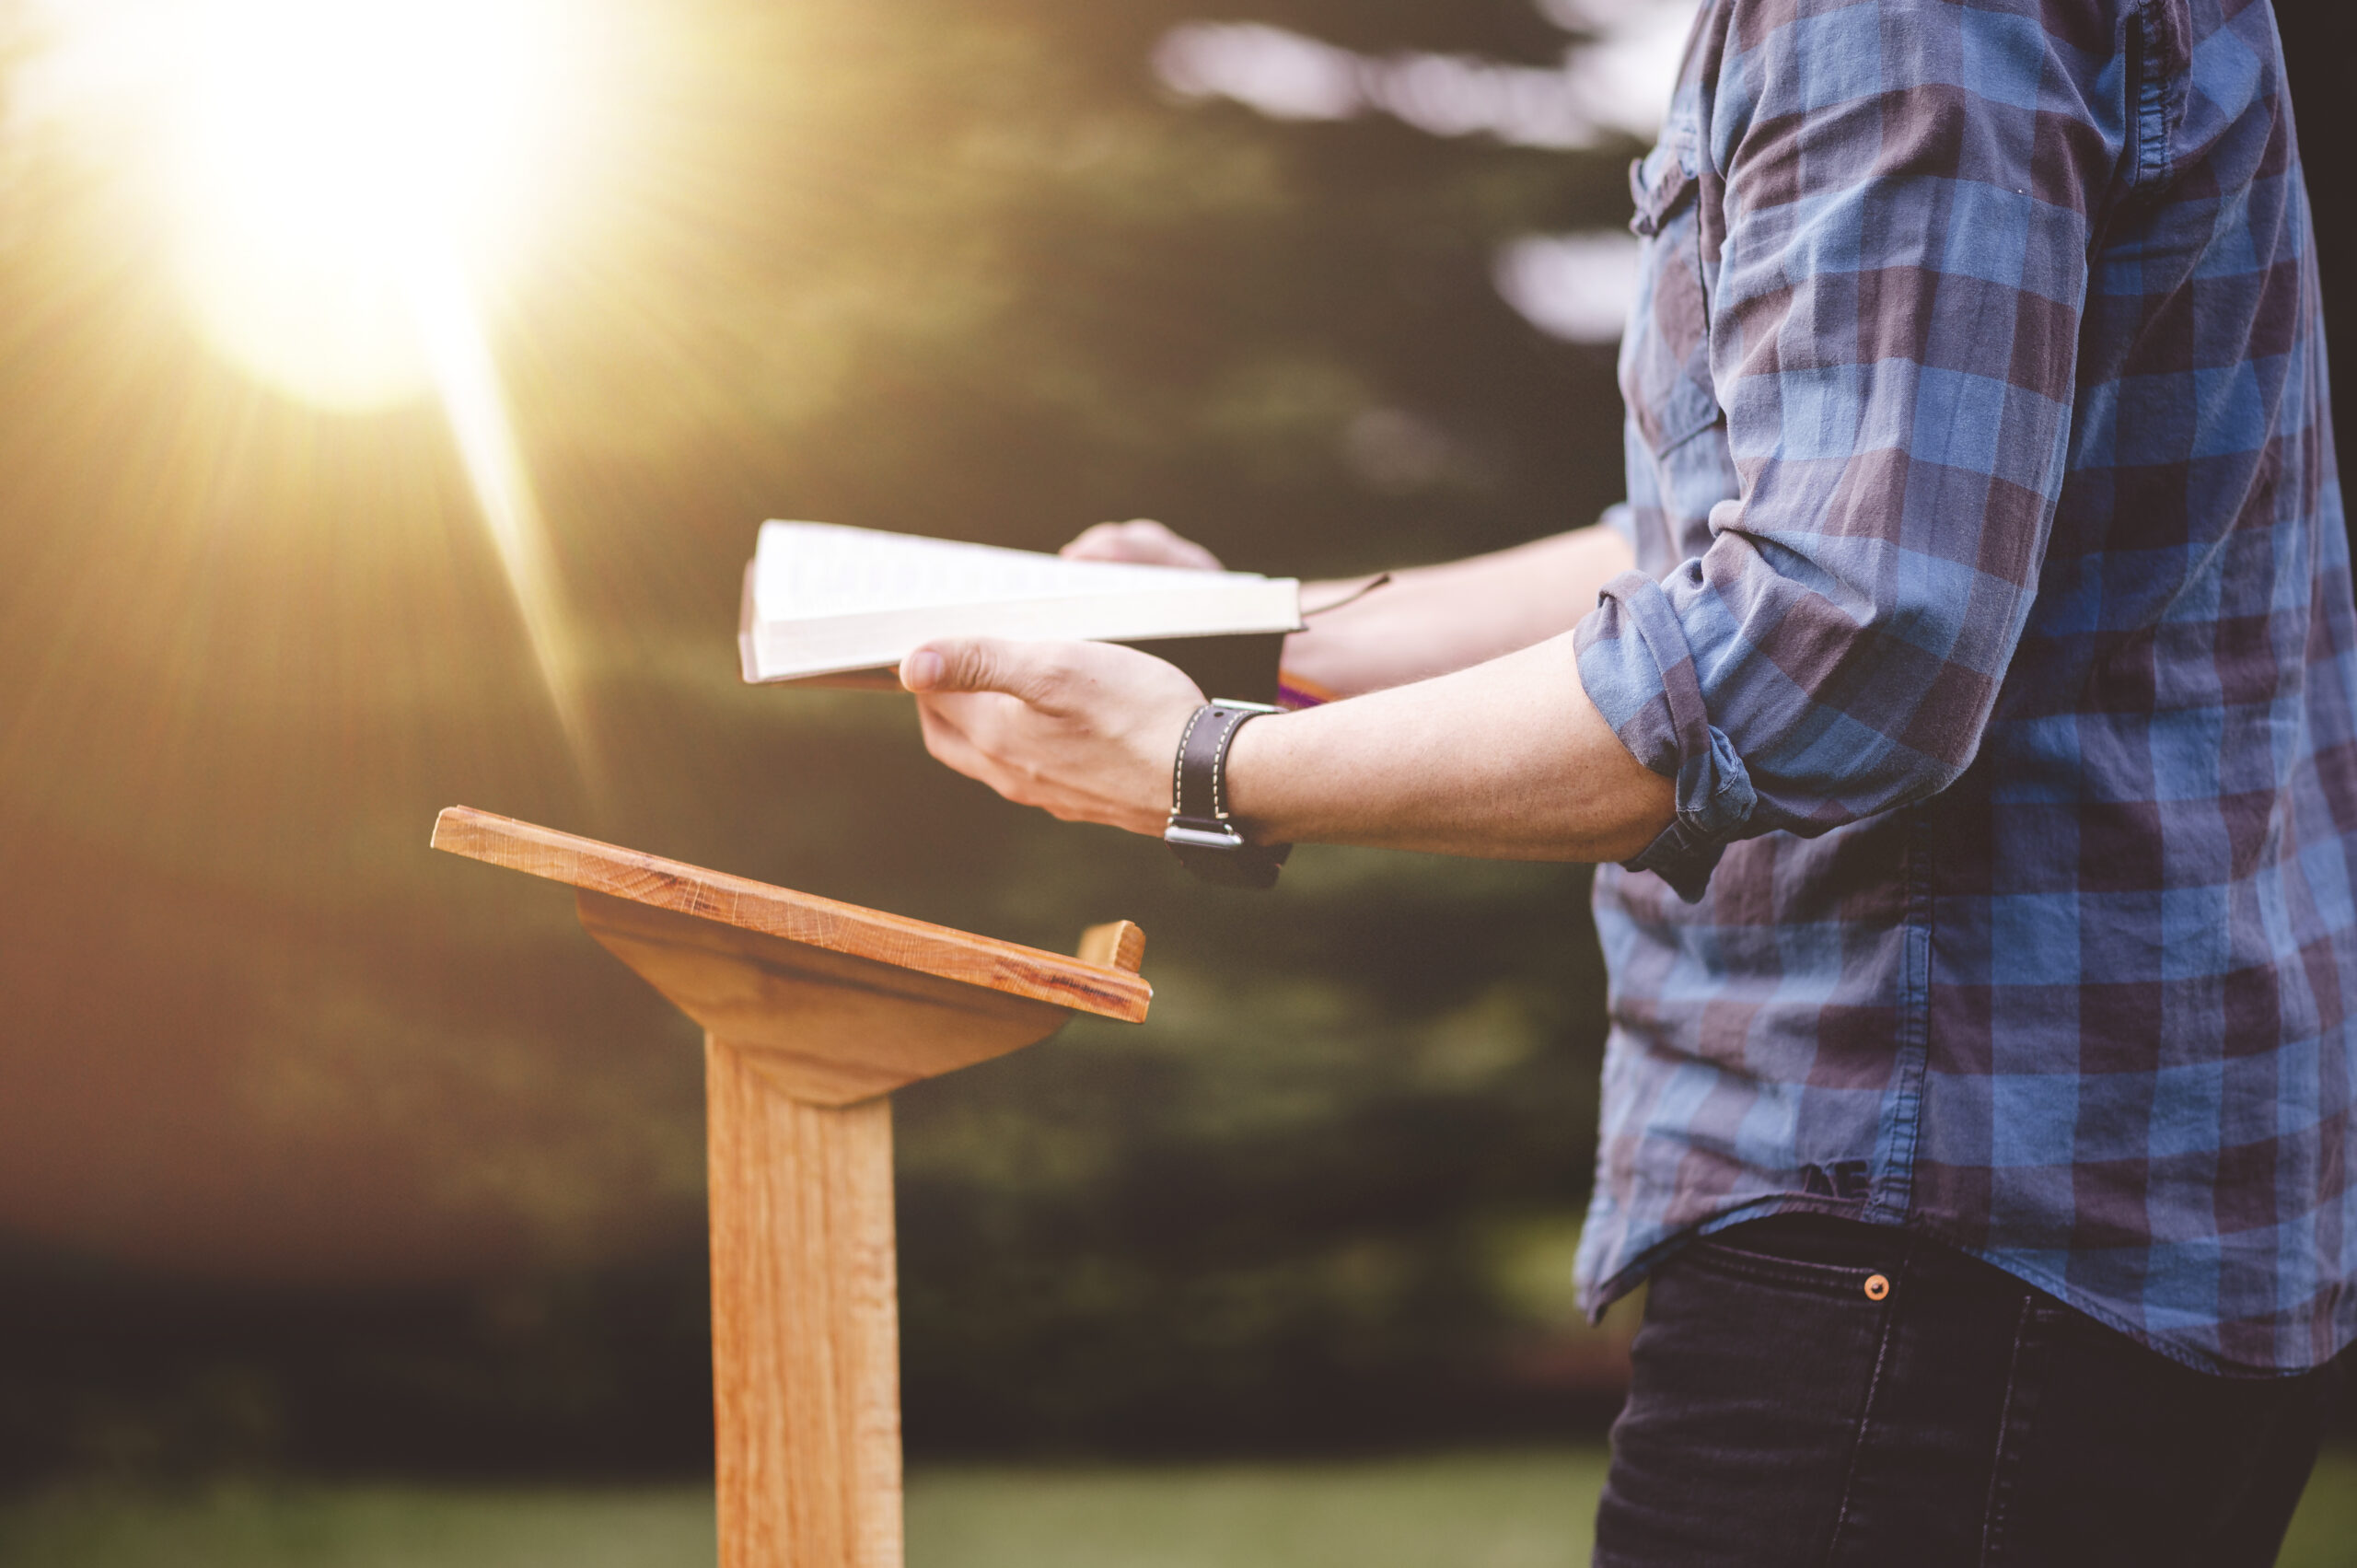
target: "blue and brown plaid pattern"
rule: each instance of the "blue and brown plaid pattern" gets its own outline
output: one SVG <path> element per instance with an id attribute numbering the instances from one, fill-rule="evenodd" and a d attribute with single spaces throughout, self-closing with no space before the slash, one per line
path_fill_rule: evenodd
<path id="1" fill-rule="evenodd" d="M 1628 868 L 1599 873 L 1596 912 L 1614 981 L 1598 1182 L 1581 1260 L 1587 1301 L 1600 1308 L 1689 1234 L 1777 1210 L 1815 1209 L 1914 1227 L 1969 1249 L 2171 1355 L 2218 1371 L 2310 1368 L 2357 1336 L 2357 622 L 2332 450 L 2316 270 L 2274 18 L 2264 0 L 1707 0 L 1663 141 L 1634 175 L 1645 287 L 1623 352 L 1632 536 L 1642 571 L 1619 579 L 1578 633 L 1583 683 L 1637 757 L 1678 781 L 1678 821 Z"/>

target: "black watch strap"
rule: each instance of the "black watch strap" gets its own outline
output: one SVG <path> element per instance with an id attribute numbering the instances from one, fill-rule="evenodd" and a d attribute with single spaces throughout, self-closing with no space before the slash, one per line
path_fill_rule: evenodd
<path id="1" fill-rule="evenodd" d="M 1173 807 L 1163 836 L 1183 865 L 1203 879 L 1223 885 L 1265 889 L 1273 887 L 1291 846 L 1253 844 L 1245 839 L 1228 813 L 1224 767 L 1235 733 L 1251 719 L 1281 711 L 1264 704 L 1216 700 L 1199 707 L 1183 730 L 1173 768 Z"/>

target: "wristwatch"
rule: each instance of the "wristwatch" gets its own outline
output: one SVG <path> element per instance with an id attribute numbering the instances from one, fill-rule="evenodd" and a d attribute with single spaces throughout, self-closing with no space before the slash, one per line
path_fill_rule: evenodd
<path id="1" fill-rule="evenodd" d="M 1174 764 L 1172 809 L 1163 836 L 1183 865 L 1202 879 L 1222 885 L 1260 889 L 1272 889 L 1292 845 L 1254 844 L 1244 838 L 1228 813 L 1224 768 L 1233 738 L 1247 721 L 1283 710 L 1260 703 L 1216 699 L 1197 709 L 1182 733 Z"/>

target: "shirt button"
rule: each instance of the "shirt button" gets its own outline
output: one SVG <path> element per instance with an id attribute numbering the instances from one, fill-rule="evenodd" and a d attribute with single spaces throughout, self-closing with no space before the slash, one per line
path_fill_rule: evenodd
<path id="1" fill-rule="evenodd" d="M 1886 1299 L 1890 1293 L 1891 1283 L 1884 1274 L 1878 1272 L 1869 1276 L 1864 1284 L 1864 1293 L 1870 1301 L 1879 1302 Z"/>

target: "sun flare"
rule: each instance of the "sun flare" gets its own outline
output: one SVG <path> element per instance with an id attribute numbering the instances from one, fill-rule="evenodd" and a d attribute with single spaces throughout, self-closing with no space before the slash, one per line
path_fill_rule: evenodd
<path id="1" fill-rule="evenodd" d="M 563 181 L 564 118 L 578 33 L 548 0 L 208 0 L 192 32 L 170 145 L 180 276 L 200 329 L 224 355 L 281 391 L 321 406 L 359 411 L 412 399 L 436 387 L 431 343 L 447 325 L 421 320 L 437 273 L 454 264 L 470 276 L 509 265 L 532 237 L 535 208 Z"/>
<path id="2" fill-rule="evenodd" d="M 154 192 L 170 253 L 162 256 L 198 333 L 222 358 L 280 394 L 320 409 L 359 414 L 432 398 L 440 404 L 558 712 L 586 763 L 573 661 L 539 515 L 485 329 L 482 301 L 563 243 L 563 210 L 586 182 L 581 148 L 598 143 L 603 68 L 613 57 L 606 0 L 39 0 L 42 51 L 18 79 L 15 120 L 64 122 L 108 163 Z"/>

